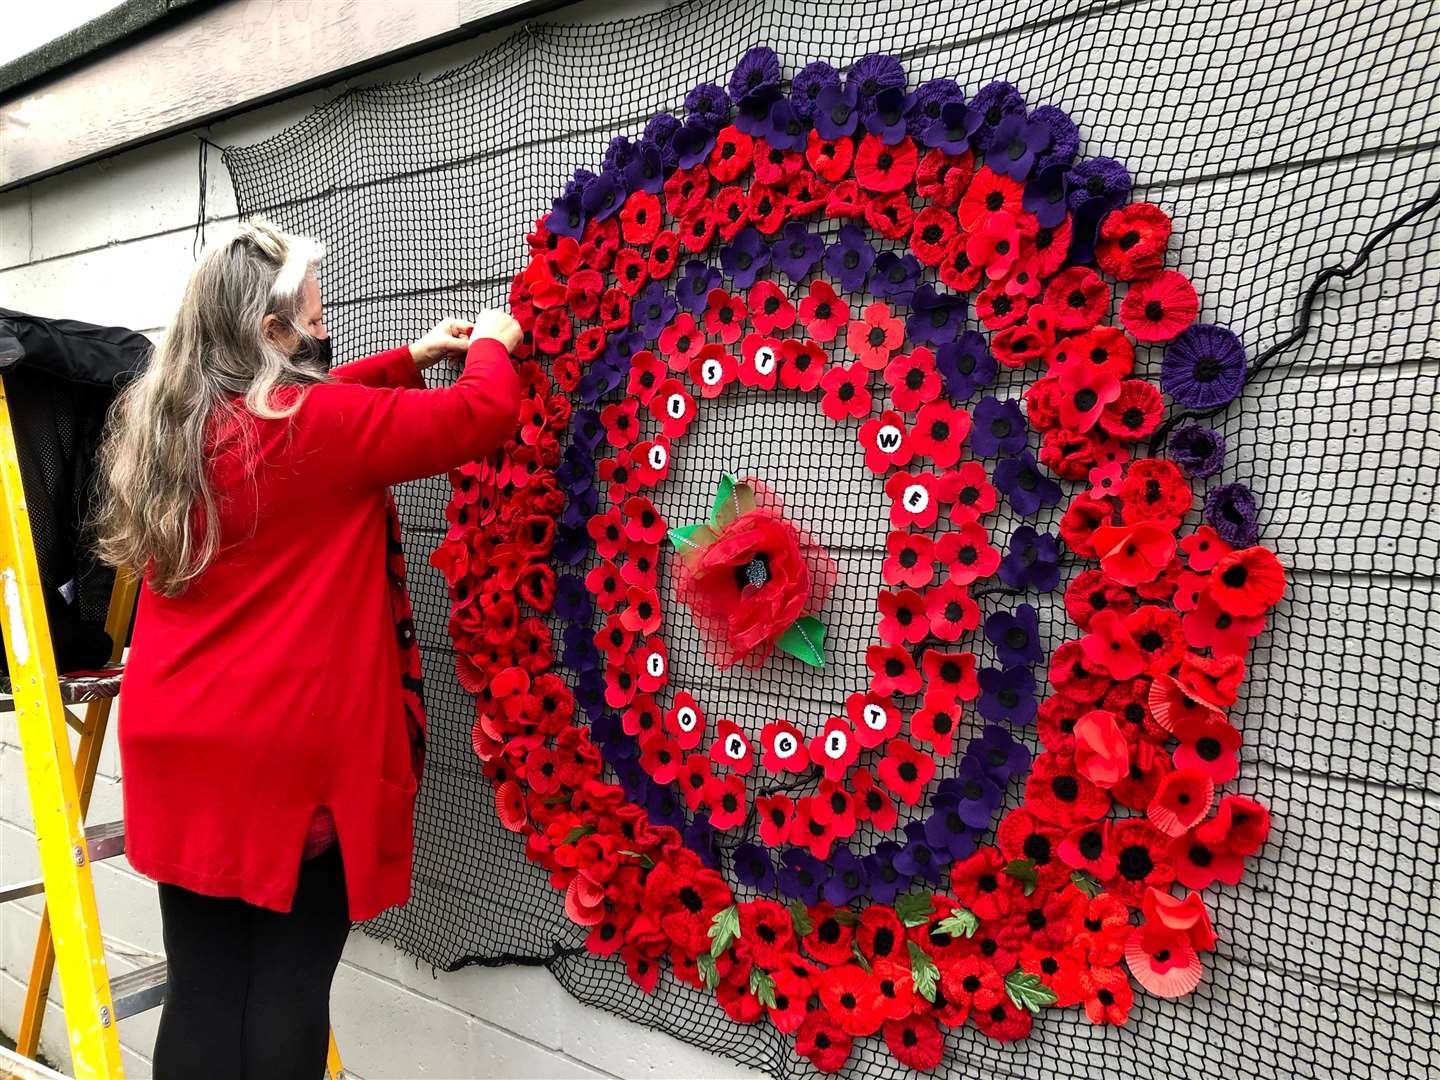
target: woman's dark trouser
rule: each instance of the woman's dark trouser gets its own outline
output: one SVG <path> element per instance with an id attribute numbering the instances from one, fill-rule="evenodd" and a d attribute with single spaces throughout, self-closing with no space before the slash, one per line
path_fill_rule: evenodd
<path id="1" fill-rule="evenodd" d="M 172 885 L 160 884 L 159 890 L 169 981 L 154 1051 L 153 1076 L 159 1080 L 319 1080 L 324 1076 L 328 1040 L 330 988 L 350 926 L 342 859 L 338 845 L 303 863 L 291 912 L 273 912 L 233 898 L 206 897 Z"/>

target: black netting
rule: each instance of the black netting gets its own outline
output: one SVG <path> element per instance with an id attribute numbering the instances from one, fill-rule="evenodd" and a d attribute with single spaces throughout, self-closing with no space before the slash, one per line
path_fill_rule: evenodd
<path id="1" fill-rule="evenodd" d="M 225 151 L 242 216 L 258 213 L 330 245 L 322 279 L 329 324 L 345 359 L 411 340 L 439 319 L 505 303 L 511 276 L 526 263 L 525 234 L 578 167 L 596 168 L 613 134 L 636 134 L 653 112 L 677 109 L 690 86 L 724 79 L 749 45 L 772 45 L 789 73 L 817 58 L 841 67 L 870 51 L 899 56 L 913 84 L 943 74 L 972 90 L 997 77 L 1015 83 L 1029 103 L 1061 105 L 1081 127 L 1081 153 L 1120 159 L 1137 179 L 1134 197 L 1164 205 L 1176 225 L 1166 261 L 1193 279 L 1207 319 L 1235 329 L 1258 364 L 1242 398 L 1213 420 L 1232 448 L 1219 482 L 1245 481 L 1260 500 L 1262 537 L 1289 569 L 1290 593 L 1255 647 L 1234 719 L 1246 738 L 1237 789 L 1268 803 L 1275 831 L 1239 887 L 1206 891 L 1222 942 L 1197 993 L 1174 1003 L 1141 994 L 1124 1030 L 1094 1029 L 1079 1010 L 1046 1011 L 1029 1041 L 1001 1047 L 968 1028 L 951 1036 L 944 1075 L 1187 1077 L 1222 1076 L 1433 1076 L 1440 1067 L 1432 989 L 1440 975 L 1434 746 L 1440 616 L 1435 598 L 1437 425 L 1436 234 L 1440 134 L 1435 13 L 1430 3 L 1163 0 L 1046 4 L 698 0 L 637 19 L 596 25 L 534 24 L 437 79 L 349 91 L 273 139 Z M 439 968 L 514 962 L 545 964 L 576 997 L 785 1078 L 814 1071 L 772 1027 L 736 1025 L 704 994 L 665 978 L 649 997 L 632 986 L 618 961 L 595 959 L 518 838 L 501 828 L 469 739 L 474 704 L 454 680 L 444 582 L 422 557 L 441 535 L 449 488 L 438 478 L 400 490 L 434 733 L 419 815 L 414 899 L 370 928 Z M 683 619 L 671 626 L 671 678 L 703 689 L 713 714 L 742 720 L 816 712 L 856 684 L 872 629 L 884 504 L 850 436 L 782 396 L 712 403 L 656 503 L 672 523 L 702 520 L 721 468 L 764 478 L 840 563 L 842 583 L 830 607 L 833 666 L 803 681 L 788 664 L 715 675 Z M 878 1040 L 860 1040 L 848 1069 L 858 1077 L 903 1072 Z M 1050 648 L 1072 631 L 1049 600 L 1040 604 Z"/>

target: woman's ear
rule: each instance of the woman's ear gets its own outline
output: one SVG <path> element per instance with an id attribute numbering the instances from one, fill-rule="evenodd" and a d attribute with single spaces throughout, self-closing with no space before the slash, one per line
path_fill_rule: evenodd
<path id="1" fill-rule="evenodd" d="M 295 345 L 295 333 L 279 315 L 272 313 L 265 315 L 262 319 L 262 335 L 272 346 L 286 353 L 292 351 Z"/>

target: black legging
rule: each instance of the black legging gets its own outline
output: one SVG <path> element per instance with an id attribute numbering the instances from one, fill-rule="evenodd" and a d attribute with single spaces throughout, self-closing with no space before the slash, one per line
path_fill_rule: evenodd
<path id="1" fill-rule="evenodd" d="M 339 846 L 303 863 L 291 912 L 281 914 L 234 899 L 206 897 L 172 885 L 160 884 L 159 890 L 169 981 L 154 1051 L 153 1074 L 157 1080 L 318 1080 L 324 1076 L 328 1041 L 330 988 L 350 926 Z"/>

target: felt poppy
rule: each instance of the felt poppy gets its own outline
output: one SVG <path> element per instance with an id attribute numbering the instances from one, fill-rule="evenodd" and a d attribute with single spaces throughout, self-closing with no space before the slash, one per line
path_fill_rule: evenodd
<path id="1" fill-rule="evenodd" d="M 823 260 L 826 272 L 838 281 L 842 289 L 853 292 L 861 289 L 875 259 L 875 252 L 867 240 L 863 231 L 855 224 L 842 225 L 838 232 L 836 241 L 827 248 Z"/>
<path id="2" fill-rule="evenodd" d="M 932 695 L 950 701 L 974 700 L 979 692 L 975 656 L 969 652 L 944 652 L 934 649 L 926 649 L 923 654 L 921 667 L 925 677 L 927 701 Z"/>
<path id="3" fill-rule="evenodd" d="M 772 281 L 758 281 L 747 296 L 751 324 L 761 334 L 766 335 L 789 328 L 794 325 L 796 317 L 795 309 L 783 292 Z"/>
<path id="4" fill-rule="evenodd" d="M 1107 710 L 1099 709 L 1087 712 L 1076 721 L 1073 728 L 1075 769 L 1097 787 L 1108 789 L 1121 780 L 1129 770 L 1131 748 L 1120 728 L 1115 715 Z"/>
<path id="5" fill-rule="evenodd" d="M 778 847 L 787 841 L 794 817 L 795 811 L 793 800 L 789 796 L 781 794 L 756 797 L 755 804 L 759 826 L 759 834 L 763 843 L 771 847 Z"/>
<path id="6" fill-rule="evenodd" d="M 924 602 L 920 595 L 913 590 L 905 589 L 896 591 L 883 590 L 878 594 L 877 605 L 881 617 L 878 634 L 881 641 L 891 645 L 916 644 L 929 636 L 930 626 Z"/>
<path id="7" fill-rule="evenodd" d="M 641 765 L 656 782 L 662 784 L 669 784 L 677 778 L 684 757 L 677 745 L 662 732 L 653 731 L 641 741 Z"/>
<path id="8" fill-rule="evenodd" d="M 1053 368 L 1060 368 L 1079 363 L 1103 369 L 1116 379 L 1124 379 L 1132 373 L 1134 366 L 1134 348 L 1121 331 L 1113 327 L 1103 325 L 1094 327 L 1058 342 L 1047 357 Z"/>
<path id="9" fill-rule="evenodd" d="M 1176 768 L 1181 770 L 1194 769 L 1204 774 L 1217 784 L 1225 783 L 1237 775 L 1239 770 L 1238 751 L 1241 744 L 1241 737 L 1238 731 L 1219 714 L 1207 713 L 1203 718 L 1186 723 L 1177 733 L 1180 743 L 1173 755 Z"/>
<path id="10" fill-rule="evenodd" d="M 936 766 L 933 756 L 902 739 L 892 739 L 886 745 L 885 756 L 876 765 L 876 773 L 881 783 L 903 803 L 913 806 L 920 802 L 925 788 L 934 776 Z"/>
<path id="11" fill-rule="evenodd" d="M 871 673 L 870 693 L 883 697 L 888 697 L 893 694 L 908 695 L 918 693 L 923 685 L 923 678 L 909 650 L 895 646 L 872 644 L 867 648 L 866 663 Z"/>
<path id="12" fill-rule="evenodd" d="M 981 226 L 967 233 L 966 253 L 970 263 L 983 269 L 986 277 L 993 281 L 1005 279 L 1010 273 L 1021 252 L 1020 235 L 1015 218 L 1010 214 L 1002 212 L 988 215 Z"/>
<path id="13" fill-rule="evenodd" d="M 891 468 L 902 467 L 911 461 L 913 454 L 904 419 L 896 412 L 887 409 L 878 417 L 872 417 L 861 425 L 858 435 L 859 442 L 865 449 L 865 462 L 867 469 L 878 475 L 883 475 Z M 839 382 L 836 389 L 837 396 L 843 389 L 844 384 Z M 858 366 L 851 366 L 853 372 Z"/>
<path id="14" fill-rule="evenodd" d="M 821 378 L 819 385 L 823 393 L 820 407 L 823 414 L 835 422 L 848 418 L 857 419 L 868 415 L 871 411 L 872 395 L 867 387 L 868 373 L 859 363 L 847 366 L 831 366 Z M 897 429 L 900 433 L 898 446 L 904 447 L 903 426 Z"/>
<path id="15" fill-rule="evenodd" d="M 921 347 L 908 354 L 896 354 L 884 369 L 884 379 L 892 387 L 891 402 L 894 408 L 903 412 L 915 412 L 928 403 L 934 403 L 939 395 L 941 387 L 940 377 L 935 368 L 934 355 L 928 348 Z"/>
<path id="16" fill-rule="evenodd" d="M 963 586 L 947 581 L 937 587 L 927 590 L 924 597 L 925 610 L 930 632 L 942 641 L 955 642 L 979 625 L 980 614 L 978 605 Z"/>
<path id="17" fill-rule="evenodd" d="M 681 749 L 692 750 L 698 746 L 703 737 L 706 725 L 703 711 L 688 692 L 681 691 L 677 693 L 670 708 L 663 715 L 663 726 Z"/>
<path id="18" fill-rule="evenodd" d="M 971 521 L 960 525 L 958 530 L 942 534 L 936 542 L 935 556 L 947 571 L 949 581 L 961 587 L 994 574 L 1001 561 L 1000 552 L 990 544 L 988 531 L 977 522 Z"/>
<path id="19" fill-rule="evenodd" d="M 738 372 L 739 381 L 744 385 L 769 390 L 775 387 L 779 377 L 781 342 L 775 338 L 751 332 L 743 337 Z"/>
<path id="20" fill-rule="evenodd" d="M 746 819 L 749 807 L 746 795 L 746 785 L 742 775 L 735 774 L 720 778 L 712 778 L 703 794 L 703 804 L 709 809 L 711 825 L 716 829 L 729 830 L 740 827 Z"/>
<path id="21" fill-rule="evenodd" d="M 1207 580 L 1201 576 L 1186 574 L 1196 589 L 1195 602 L 1183 617 L 1182 623 L 1185 641 L 1197 649 L 1208 649 L 1216 656 L 1237 656 L 1243 658 L 1248 651 L 1251 641 L 1265 629 L 1264 616 L 1241 617 L 1222 610 L 1215 602 L 1207 588 Z M 1177 592 L 1176 606 L 1183 609 Z"/>
<path id="22" fill-rule="evenodd" d="M 1104 272 L 1119 280 L 1128 281 L 1151 276 L 1161 271 L 1165 249 L 1172 229 L 1169 217 L 1157 206 L 1143 201 L 1125 205 L 1106 215 L 1101 224 L 1095 248 L 1096 261 Z"/>
<path id="23" fill-rule="evenodd" d="M 827 719 L 824 730 L 810 742 L 808 747 L 811 761 L 822 770 L 827 779 L 839 781 L 854 763 L 862 746 L 853 728 L 845 718 L 833 716 Z"/>
<path id="24" fill-rule="evenodd" d="M 740 339 L 747 316 L 748 309 L 742 297 L 728 295 L 723 289 L 712 289 L 707 298 L 707 304 L 703 319 L 706 333 L 713 337 L 718 337 L 723 344 L 732 345 Z"/>
<path id="25" fill-rule="evenodd" d="M 1059 386 L 1058 409 L 1060 423 L 1072 432 L 1088 432 L 1100 419 L 1102 412 L 1121 395 L 1121 385 L 1114 375 L 1103 367 L 1085 363 L 1068 363 L 1059 368 L 1058 382 Z"/>
<path id="26" fill-rule="evenodd" d="M 828 863 L 832 849 L 838 838 L 833 822 L 823 816 L 817 816 L 816 811 L 820 801 L 812 796 L 805 796 L 797 801 L 795 819 L 791 827 L 790 841 L 804 848 L 814 858 Z M 825 879 L 816 883 L 822 891 L 829 876 L 827 864 Z"/>
<path id="27" fill-rule="evenodd" d="M 806 297 L 800 303 L 799 316 L 810 338 L 819 343 L 824 343 L 834 340 L 839 331 L 849 322 L 850 311 L 848 306 L 837 294 L 833 286 L 822 278 L 810 283 Z"/>
<path id="28" fill-rule="evenodd" d="M 688 370 L 689 376 L 703 398 L 712 399 L 718 396 L 735 380 L 740 370 L 734 356 L 720 344 L 711 342 L 704 345 L 690 363 Z"/>
<path id="29" fill-rule="evenodd" d="M 896 807 L 888 796 L 877 784 L 870 770 L 862 768 L 852 774 L 851 782 L 854 794 L 854 811 L 857 822 L 868 822 L 876 831 L 884 833 L 894 829 L 898 816 Z M 867 869 L 869 876 L 875 878 L 875 867 L 872 863 Z M 884 910 L 873 908 L 867 910 Z"/>
<path id="30" fill-rule="evenodd" d="M 658 387 L 648 406 L 651 413 L 661 425 L 663 435 L 670 440 L 677 440 L 686 433 L 698 414 L 695 400 L 677 379 L 665 379 Z"/>
<path id="31" fill-rule="evenodd" d="M 959 704 L 945 693 L 926 695 L 922 708 L 913 713 L 910 718 L 910 733 L 912 738 L 929 747 L 932 753 L 949 757 L 954 752 L 954 743 L 959 723 Z"/>
<path id="32" fill-rule="evenodd" d="M 935 555 L 934 542 L 930 537 L 897 529 L 890 532 L 886 539 L 886 557 L 882 565 L 882 579 L 887 585 L 923 588 L 933 580 Z"/>
<path id="33" fill-rule="evenodd" d="M 941 504 L 939 496 L 939 478 L 933 473 L 896 472 L 887 479 L 884 490 L 891 501 L 889 518 L 892 528 L 914 527 L 923 529 L 933 526 L 936 522 Z"/>
<path id="34" fill-rule="evenodd" d="M 889 306 L 882 302 L 877 301 L 864 308 L 861 319 L 850 322 L 847 334 L 847 346 L 867 370 L 883 370 L 890 362 L 891 356 L 904 339 L 904 325 L 900 319 L 892 316 Z M 897 403 L 897 408 L 904 407 Z"/>
<path id="35" fill-rule="evenodd" d="M 950 468 L 958 462 L 962 446 L 971 429 L 971 418 L 969 413 L 942 400 L 929 400 L 920 406 L 910 436 L 912 446 L 916 454 L 929 459 L 933 464 L 942 469 Z M 938 378 L 931 369 L 923 377 L 927 380 L 934 380 L 938 392 Z M 914 370 L 913 366 L 906 374 L 907 384 L 914 381 Z M 923 353 L 928 357 L 929 350 L 917 349 L 911 359 Z"/>
<path id="36" fill-rule="evenodd" d="M 1056 505 L 1062 496 L 1059 485 L 1041 472 L 1032 454 L 1028 451 L 1023 451 L 1016 457 L 1003 459 L 997 463 L 993 472 L 995 487 L 1004 493 L 1014 512 L 1021 516 L 1033 516 L 1043 509 Z"/>
<path id="37" fill-rule="evenodd" d="M 802 341 L 787 337 L 780 345 L 779 384 L 787 389 L 809 392 L 820 386 L 827 369 L 827 356 L 823 349 L 813 341 Z"/>
<path id="38" fill-rule="evenodd" d="M 1104 672 L 1118 680 L 1130 679 L 1145 670 L 1145 655 L 1135 641 L 1124 619 L 1113 610 L 1107 609 L 1096 612 L 1091 618 L 1088 633 L 1080 642 L 1087 662 L 1092 669 Z"/>

